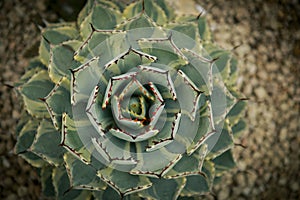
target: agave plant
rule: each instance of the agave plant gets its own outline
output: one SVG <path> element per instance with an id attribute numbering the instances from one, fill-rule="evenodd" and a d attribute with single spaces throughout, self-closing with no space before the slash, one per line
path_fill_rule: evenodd
<path id="1" fill-rule="evenodd" d="M 230 51 L 220 49 L 213 41 L 204 16 L 176 16 L 170 7 L 162 0 L 146 0 L 133 2 L 128 5 L 112 1 L 100 0 L 89 0 L 79 15 L 77 22 L 69 23 L 48 24 L 42 31 L 42 37 L 39 49 L 39 57 L 32 60 L 25 74 L 16 85 L 17 91 L 23 98 L 24 111 L 17 128 L 17 137 L 16 152 L 33 166 L 40 168 L 43 194 L 47 196 L 63 199 L 192 199 L 204 194 L 209 194 L 212 186 L 224 172 L 235 166 L 231 150 L 234 145 L 234 139 L 246 125 L 241 118 L 245 104 L 243 96 L 236 91 L 237 63 Z"/>

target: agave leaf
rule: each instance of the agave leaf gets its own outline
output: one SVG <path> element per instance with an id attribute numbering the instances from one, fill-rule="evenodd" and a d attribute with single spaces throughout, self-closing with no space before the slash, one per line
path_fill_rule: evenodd
<path id="1" fill-rule="evenodd" d="M 73 56 L 75 52 L 75 50 L 77 50 L 81 44 L 81 42 L 73 40 L 72 41 L 68 41 L 61 44 L 53 47 L 54 48 L 51 48 L 50 60 L 49 69 L 49 75 L 51 79 L 54 83 L 58 83 L 61 78 L 65 76 L 70 80 L 71 80 L 71 75 L 70 70 L 74 69 L 80 66 L 80 63 L 74 60 Z"/>
<path id="2" fill-rule="evenodd" d="M 127 18 L 135 17 L 136 16 L 144 11 L 145 11 L 146 15 L 157 23 L 161 25 L 166 23 L 167 21 L 167 17 L 163 9 L 156 4 L 155 1 L 149 0 L 145 0 L 143 1 L 144 2 L 140 1 L 133 3 L 126 7 L 126 8 L 124 11 L 124 16 Z"/>
<path id="3" fill-rule="evenodd" d="M 204 173 L 200 175 L 196 175 L 186 176 L 186 182 L 185 186 L 182 191 L 180 195 L 183 196 L 195 196 L 206 195 L 210 193 L 213 182 L 213 180 L 215 176 L 215 172 L 213 164 L 209 161 L 205 161 L 203 164 L 202 173 Z"/>
<path id="4" fill-rule="evenodd" d="M 139 40 L 139 44 L 141 49 L 146 53 L 151 55 L 157 57 L 157 59 L 156 63 L 161 64 L 163 65 L 160 67 L 158 66 L 160 65 L 156 65 L 156 67 L 161 68 L 164 66 L 168 66 L 169 69 L 175 68 L 175 69 L 182 65 L 186 65 L 188 61 L 187 61 L 185 56 L 184 55 L 178 47 L 173 43 L 172 37 L 171 35 L 160 38 L 154 38 L 148 39 L 146 38 Z"/>
<path id="5" fill-rule="evenodd" d="M 241 114 L 242 116 L 244 112 L 243 112 L 246 106 L 246 102 L 242 100 L 238 100 L 237 102 L 231 109 L 227 115 L 227 119 L 229 120 L 229 124 L 232 126 L 238 123 L 240 118 L 241 118 Z"/>
<path id="6" fill-rule="evenodd" d="M 37 57 L 36 57 L 31 60 L 30 59 L 29 65 L 26 72 L 25 73 L 18 82 L 17 82 L 13 85 L 17 88 L 20 87 L 30 80 L 33 75 L 37 73 L 37 72 L 41 70 L 45 70 L 47 69 L 46 66 L 43 65 Z"/>
<path id="7" fill-rule="evenodd" d="M 168 24 L 165 28 L 169 29 L 169 35 L 171 32 L 172 36 L 172 39 L 175 45 L 180 49 L 182 48 L 193 49 L 197 43 L 195 41 L 199 40 L 197 33 L 197 28 L 195 24 L 196 23 L 190 23 L 178 24 L 174 23 L 172 24 Z M 185 37 L 187 38 L 182 38 Z"/>
<path id="8" fill-rule="evenodd" d="M 200 90 L 188 77 L 184 72 L 179 70 L 178 75 L 174 81 L 174 83 L 175 91 L 178 93 L 177 98 L 178 102 L 179 102 L 182 114 L 188 115 L 190 117 L 191 121 L 195 121 L 196 114 L 198 111 L 199 103 L 201 96 L 204 96 Z"/>
<path id="9" fill-rule="evenodd" d="M 117 191 L 112 188 L 113 187 L 107 186 L 108 187 L 104 190 L 100 191 L 95 191 L 94 190 L 93 195 L 96 200 L 102 200 L 106 199 L 115 200 L 119 200 L 120 198 L 120 196 Z M 126 199 L 126 200 L 128 199 L 126 198 L 131 199 L 127 197 L 131 196 L 130 195 L 126 195 L 128 196 L 125 196 L 124 200 Z"/>
<path id="10" fill-rule="evenodd" d="M 64 102 L 71 102 L 70 92 L 69 90 L 70 86 L 70 82 L 66 77 L 62 77 L 58 83 L 56 85 L 43 100 L 45 103 L 55 128 L 58 129 L 61 127 L 62 117 L 63 112 L 64 113 L 68 113 L 71 117 L 72 115 L 72 109 L 70 104 L 68 103 L 61 103 Z"/>
<path id="11" fill-rule="evenodd" d="M 97 57 L 90 60 L 84 64 L 77 68 L 72 71 L 71 90 L 71 101 L 73 105 L 78 103 L 79 102 L 84 102 L 88 101 L 90 95 L 93 90 L 95 85 L 97 85 L 98 80 L 101 73 L 100 69 L 98 68 L 98 64 L 99 58 Z M 90 81 L 85 81 L 85 80 L 89 80 Z"/>
<path id="12" fill-rule="evenodd" d="M 232 152 L 231 150 L 228 150 L 226 151 L 220 155 L 213 159 L 212 160 L 212 161 L 214 164 L 216 176 L 220 176 L 225 172 L 235 167 L 236 165 L 233 157 Z"/>
<path id="13" fill-rule="evenodd" d="M 122 30 L 124 31 L 128 30 L 132 30 L 136 29 L 154 27 L 156 26 L 154 22 L 153 22 L 151 18 L 149 18 L 146 14 L 142 14 L 140 17 L 140 13 L 138 16 L 135 16 L 125 21 L 118 25 L 117 25 L 116 29 L 118 30 Z M 153 33 L 149 32 L 151 33 L 143 34 L 137 34 L 139 35 L 146 38 L 151 36 Z"/>
<path id="14" fill-rule="evenodd" d="M 235 104 L 236 104 L 237 100 L 228 89 L 224 84 L 218 81 L 218 78 L 214 77 L 213 89 L 210 97 L 211 103 L 211 108 L 213 115 L 214 121 L 215 123 L 219 123 L 223 120 L 224 120 L 226 116 Z"/>
<path id="15" fill-rule="evenodd" d="M 87 199 L 91 198 L 91 194 L 92 195 L 88 190 L 76 190 L 71 188 L 68 176 L 67 171 L 64 166 L 60 166 L 53 169 L 52 180 L 53 178 L 53 184 L 55 189 L 56 195 L 56 199 L 61 200 L 67 200 L 72 199 L 76 200 Z"/>
<path id="16" fill-rule="evenodd" d="M 108 131 L 105 136 L 107 137 L 93 138 L 92 141 L 93 145 L 96 149 L 96 150 L 98 154 L 98 157 L 96 153 L 96 158 L 99 158 L 105 164 L 117 169 L 129 170 L 134 166 L 135 166 L 137 162 L 133 156 L 131 154 L 131 147 L 129 142 L 122 140 L 119 139 L 115 137 L 111 137 L 110 133 Z"/>
<path id="17" fill-rule="evenodd" d="M 113 30 L 117 24 L 121 23 L 121 13 L 116 10 L 108 8 L 103 7 L 102 5 L 96 4 L 91 10 L 88 15 L 80 25 L 80 32 L 83 39 L 89 38 L 88 37 L 93 30 L 92 31 L 91 23 L 96 29 L 109 30 Z M 102 19 L 100 20 L 97 19 Z"/>
<path id="18" fill-rule="evenodd" d="M 198 19 L 198 32 L 202 41 L 206 42 L 210 42 L 212 39 L 211 33 L 210 31 L 206 20 L 205 17 L 201 17 L 201 15 Z"/>
<path id="19" fill-rule="evenodd" d="M 238 69 L 237 65 L 238 63 L 236 59 L 232 57 L 230 61 L 230 75 L 226 81 L 226 84 L 230 86 L 232 86 L 236 84 L 238 76 Z"/>
<path id="20" fill-rule="evenodd" d="M 41 100 L 40 99 L 46 96 L 54 86 L 45 70 L 41 70 L 35 74 L 24 84 L 20 87 L 18 88 L 20 93 L 22 94 L 25 106 L 28 112 L 33 116 L 44 118 L 42 117 L 48 117 L 49 115 L 45 106 Z"/>
<path id="21" fill-rule="evenodd" d="M 120 31 L 106 30 L 97 30 L 92 27 L 94 29 L 90 34 L 88 38 L 85 41 L 78 49 L 75 53 L 75 57 L 74 55 L 75 60 L 80 61 L 78 62 L 84 63 L 93 58 L 100 56 L 100 54 L 103 59 L 103 63 L 101 59 L 101 64 L 98 66 L 104 65 L 108 62 L 110 61 L 123 51 L 129 48 L 129 45 L 126 44 L 126 42 L 120 42 L 122 41 L 126 41 L 125 38 L 125 33 Z M 111 47 L 119 47 L 117 48 L 109 48 Z"/>
<path id="22" fill-rule="evenodd" d="M 107 109 L 102 109 L 99 105 L 103 104 L 103 93 L 99 92 L 99 88 L 100 87 L 96 86 L 93 91 L 88 102 L 86 110 L 87 115 L 91 123 L 94 127 L 99 133 L 100 135 L 104 135 L 105 132 L 110 128 L 115 126 L 115 122 L 110 119 L 114 119 L 111 111 L 111 107 L 110 105 L 105 108 Z"/>
<path id="23" fill-rule="evenodd" d="M 126 172 L 122 172 L 111 168 L 107 168 L 102 170 L 98 171 L 98 176 L 105 182 L 109 185 L 119 193 L 119 195 L 124 196 L 131 193 L 144 190 L 152 186 L 151 182 L 147 177 L 143 176 L 137 176 L 129 174 Z"/>
<path id="24" fill-rule="evenodd" d="M 140 191 L 140 196 L 144 198 L 155 199 L 157 200 L 162 199 L 168 199 L 173 200 L 177 199 L 186 182 L 186 178 L 182 177 L 184 178 L 168 179 L 160 179 L 150 178 L 150 179 L 153 184 L 153 186 L 148 189 L 141 192 Z"/>
<path id="25" fill-rule="evenodd" d="M 47 165 L 43 167 L 41 171 L 41 178 L 42 188 L 43 194 L 47 197 L 55 197 L 55 190 L 53 184 L 52 175 L 53 171 L 53 167 L 49 165 Z"/>
<path id="26" fill-rule="evenodd" d="M 176 164 L 164 177 L 164 178 L 171 179 L 193 175 L 197 175 L 201 174 L 203 175 L 201 171 L 204 160 L 207 153 L 207 147 L 204 145 L 196 151 L 191 155 L 185 154 L 183 154 L 183 157 Z"/>
<path id="27" fill-rule="evenodd" d="M 204 104 L 205 100 L 204 98 L 200 100 L 203 102 L 201 103 L 203 106 L 201 110 L 199 111 L 200 117 L 199 122 L 198 120 L 199 125 L 201 124 L 198 129 L 196 135 L 192 135 L 189 137 L 193 138 L 192 142 L 191 142 L 186 151 L 188 155 L 190 155 L 196 150 L 203 144 L 204 144 L 206 140 L 214 134 L 215 134 L 215 128 L 214 123 L 211 118 L 211 112 L 208 105 L 204 105 L 208 103 L 207 102 L 205 103 Z"/>
<path id="28" fill-rule="evenodd" d="M 210 76 L 212 61 L 208 59 L 201 55 L 199 55 L 194 51 L 189 50 L 185 48 L 182 52 L 190 62 L 186 65 L 180 66 L 179 70 L 180 70 L 185 73 L 188 78 L 199 88 L 199 90 L 205 93 L 205 95 L 209 95 L 209 94 L 212 89 L 210 85 Z"/>
<path id="29" fill-rule="evenodd" d="M 121 197 L 120 196 L 112 187 L 108 186 L 106 190 L 93 192 L 93 197 L 94 195 L 95 200 L 103 200 L 107 199 L 112 200 L 120 200 L 120 198 L 122 198 L 122 200 L 140 200 L 141 198 L 136 194 L 130 194 L 123 197 Z"/>
<path id="30" fill-rule="evenodd" d="M 29 151 L 25 152 L 21 154 L 19 154 L 21 157 L 33 166 L 39 168 L 43 167 L 43 166 L 47 165 L 47 162 L 43 159 L 34 153 Z"/>
<path id="31" fill-rule="evenodd" d="M 167 18 L 168 21 L 170 21 L 174 19 L 175 18 L 175 14 L 173 9 L 167 4 L 165 0 L 155 0 L 155 3 L 163 9 Z"/>
<path id="32" fill-rule="evenodd" d="M 144 175 L 157 178 L 164 176 L 169 170 L 171 170 L 174 165 L 181 159 L 182 155 L 177 152 L 174 152 L 174 150 L 170 150 L 166 147 L 163 147 L 158 149 L 154 151 L 146 152 L 147 144 L 148 143 L 139 142 L 141 143 L 135 143 L 136 148 L 137 158 L 136 158 L 138 162 L 136 167 L 130 171 L 131 174 L 138 175 Z M 153 162 L 153 160 L 158 160 L 161 162 Z"/>
<path id="33" fill-rule="evenodd" d="M 15 148 L 15 152 L 18 154 L 26 151 L 29 149 L 33 142 L 36 134 L 37 133 L 37 129 L 39 125 L 39 122 L 36 120 L 30 120 L 25 123 L 21 123 L 24 124 L 24 125 L 18 137 L 18 139 Z"/>
<path id="34" fill-rule="evenodd" d="M 209 138 L 208 138 L 206 142 L 211 150 L 208 155 L 207 158 L 213 158 L 223 153 L 229 149 L 233 147 L 234 143 L 233 142 L 233 136 L 231 130 L 230 132 L 230 127 L 228 127 L 228 124 L 224 123 L 224 128 L 217 126 L 216 127 L 216 133 L 214 134 Z"/>
<path id="35" fill-rule="evenodd" d="M 42 120 L 37 129 L 37 133 L 35 137 L 35 139 L 30 149 L 33 153 L 35 153 L 47 161 L 47 162 L 56 166 L 58 166 L 62 163 L 63 159 L 63 155 L 66 151 L 59 145 L 60 143 L 60 133 L 53 127 L 52 123 L 46 120 Z"/>
<path id="36" fill-rule="evenodd" d="M 246 126 L 247 126 L 245 121 L 241 119 L 241 120 L 238 121 L 232 128 L 233 135 L 235 138 L 239 137 L 243 130 L 245 130 Z"/>
<path id="37" fill-rule="evenodd" d="M 159 129 L 162 125 L 163 123 L 163 127 L 160 129 L 159 130 L 159 134 L 158 134 L 151 138 L 147 140 L 148 144 L 146 150 L 147 151 L 154 151 L 173 142 L 176 136 L 176 134 L 178 130 L 178 126 L 180 122 L 181 114 L 175 113 L 177 114 L 171 114 L 168 116 L 160 116 L 157 123 L 158 124 L 157 126 Z"/>
<path id="38" fill-rule="evenodd" d="M 70 184 L 73 189 L 85 189 L 101 191 L 106 189 L 106 185 L 100 178 L 96 176 L 97 173 L 95 168 L 94 168 L 90 165 L 88 165 L 79 160 L 70 153 L 65 153 L 64 158 L 66 168 L 69 172 Z"/>
<path id="39" fill-rule="evenodd" d="M 22 130 L 28 122 L 28 121 L 32 120 L 31 116 L 25 111 L 24 110 L 21 114 L 21 117 L 17 124 L 16 129 L 16 134 L 17 140 L 18 140 Z M 16 145 L 15 147 L 15 151 L 17 154 L 16 149 Z M 17 142 L 18 144 L 18 141 Z"/>
<path id="40" fill-rule="evenodd" d="M 65 113 L 63 113 L 62 119 L 63 121 L 62 126 L 62 130 L 61 137 L 62 135 L 61 141 L 61 145 L 65 147 L 68 151 L 81 160 L 85 163 L 90 163 L 91 157 L 91 153 L 83 143 L 83 142 L 82 138 L 78 135 L 77 128 L 79 127 L 76 127 L 74 121 Z"/>
<path id="41" fill-rule="evenodd" d="M 65 41 L 77 39 L 79 36 L 79 34 L 76 28 L 75 23 L 63 23 L 59 24 L 53 24 L 48 25 L 45 29 L 42 30 L 42 36 L 41 43 L 39 49 L 39 54 L 41 62 L 46 66 L 48 66 L 50 61 L 50 53 L 51 45 L 57 45 Z"/>

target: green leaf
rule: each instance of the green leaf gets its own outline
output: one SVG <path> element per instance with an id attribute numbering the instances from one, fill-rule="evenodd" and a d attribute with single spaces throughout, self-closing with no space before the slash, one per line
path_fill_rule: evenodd
<path id="1" fill-rule="evenodd" d="M 102 170 L 98 171 L 98 176 L 105 182 L 118 192 L 121 196 L 140 191 L 144 190 L 150 187 L 151 187 L 152 184 L 147 177 L 143 176 L 138 176 L 132 175 L 127 172 L 125 172 L 119 171 L 111 168 L 107 168 Z"/>
<path id="2" fill-rule="evenodd" d="M 75 23 L 61 23 L 59 24 L 52 24 L 48 25 L 45 29 L 42 30 L 42 37 L 43 35 L 39 49 L 39 53 L 40 59 L 43 64 L 47 66 L 49 65 L 50 57 L 50 51 L 51 45 L 56 45 L 61 43 L 65 41 L 71 40 L 78 39 L 79 35 L 78 31 L 75 25 Z"/>
<path id="3" fill-rule="evenodd" d="M 66 77 L 62 77 L 61 79 L 56 85 L 44 99 L 44 101 L 46 105 L 51 118 L 54 126 L 57 130 L 61 128 L 62 116 L 63 113 L 68 113 L 71 117 L 72 115 L 71 99 L 70 90 L 70 82 Z"/>
<path id="4" fill-rule="evenodd" d="M 146 190 L 140 192 L 140 194 L 143 198 L 158 199 L 156 200 L 163 199 L 177 199 L 186 182 L 186 178 L 166 179 L 160 178 L 162 179 L 151 178 L 150 179 L 153 184 L 153 186 Z"/>
<path id="5" fill-rule="evenodd" d="M 62 163 L 63 159 L 63 155 L 66 151 L 59 145 L 60 143 L 60 133 L 53 127 L 52 123 L 46 120 L 42 120 L 37 130 L 37 133 L 34 142 L 31 147 L 31 151 L 42 157 L 44 159 L 51 164 L 58 166 Z"/>
<path id="6" fill-rule="evenodd" d="M 117 10 L 109 9 L 111 8 L 106 8 L 101 5 L 95 5 L 97 6 L 93 6 L 93 7 L 89 13 L 89 14 L 80 25 L 80 32 L 83 38 L 84 39 L 88 38 L 92 31 L 91 24 L 92 24 L 94 28 L 104 30 L 113 30 L 116 26 L 118 24 L 121 22 L 121 12 L 120 14 Z"/>
<path id="7" fill-rule="evenodd" d="M 69 176 L 71 184 L 72 189 L 82 189 L 86 190 L 87 189 L 92 190 L 96 190 L 100 191 L 106 189 L 106 185 L 98 176 L 97 178 L 97 173 L 96 169 L 91 166 L 84 163 L 80 160 L 79 160 L 71 154 L 67 152 L 64 156 L 64 160 L 66 164 L 65 166 L 69 172 Z"/>
<path id="8" fill-rule="evenodd" d="M 15 148 L 15 152 L 18 154 L 26 151 L 30 148 L 34 140 L 35 136 L 37 132 L 37 129 L 39 125 L 39 122 L 36 120 L 30 120 L 25 123 L 20 132 L 18 138 Z"/>
<path id="9" fill-rule="evenodd" d="M 34 74 L 24 85 L 19 88 L 18 88 L 23 97 L 24 102 L 26 110 L 33 116 L 44 118 L 42 117 L 49 117 L 49 115 L 46 107 L 42 100 L 39 99 L 43 98 L 50 92 L 54 85 L 51 81 L 46 70 L 42 70 Z"/>
<path id="10" fill-rule="evenodd" d="M 79 135 L 78 132 L 80 127 L 76 126 L 75 125 L 74 121 L 65 113 L 64 112 L 62 118 L 63 122 L 62 127 L 62 132 L 61 137 L 62 135 L 61 141 L 61 145 L 64 147 L 71 153 L 79 159 L 83 161 L 85 163 L 90 163 L 91 157 L 91 152 L 86 147 L 83 143 L 82 139 Z"/>
<path id="11" fill-rule="evenodd" d="M 235 167 L 236 165 L 233 157 L 232 152 L 231 150 L 228 150 L 226 151 L 220 155 L 213 159 L 212 160 L 213 164 L 214 163 L 215 168 L 216 176 L 221 176 L 225 172 Z"/>
<path id="12" fill-rule="evenodd" d="M 201 40 L 207 42 L 211 41 L 212 38 L 211 35 L 208 25 L 206 21 L 206 18 L 202 17 L 199 17 L 198 20 L 198 30 Z"/>
<path id="13" fill-rule="evenodd" d="M 210 154 L 209 152 L 208 158 L 213 158 L 221 154 L 229 149 L 233 147 L 234 143 L 233 142 L 233 135 L 229 132 L 228 125 L 224 123 L 224 127 L 221 127 L 217 126 L 216 129 L 217 130 L 216 133 L 211 136 L 206 142 L 209 146 L 209 149 L 211 149 Z"/>
<path id="14" fill-rule="evenodd" d="M 155 3 L 163 9 L 166 16 L 167 17 L 168 21 L 173 20 L 175 17 L 175 15 L 174 11 L 170 5 L 164 0 L 155 0 Z"/>
<path id="15" fill-rule="evenodd" d="M 80 66 L 80 63 L 73 58 L 75 51 L 80 46 L 81 42 L 77 41 L 68 41 L 64 43 L 56 46 L 51 49 L 51 56 L 50 60 L 51 60 L 49 67 L 49 75 L 51 79 L 54 83 L 58 83 L 61 78 L 65 76 L 66 77 L 70 80 L 71 80 L 71 75 L 70 70 L 74 69 Z"/>
<path id="16" fill-rule="evenodd" d="M 55 192 L 52 180 L 52 177 L 53 167 L 47 165 L 43 167 L 41 171 L 41 178 L 42 188 L 43 194 L 47 197 L 55 197 Z"/>
<path id="17" fill-rule="evenodd" d="M 191 175 L 197 175 L 202 174 L 201 170 L 206 154 L 207 149 L 205 148 L 201 148 L 199 149 L 191 155 L 183 154 L 183 156 L 176 164 L 164 177 L 168 179 L 178 178 L 179 177 L 183 177 Z"/>
<path id="18" fill-rule="evenodd" d="M 172 39 L 175 45 L 180 49 L 182 48 L 193 49 L 194 47 L 197 43 L 196 41 L 198 40 L 197 29 L 196 25 L 193 23 L 186 23 L 184 24 L 169 24 L 164 27 L 168 29 L 170 35 L 171 32 L 172 34 Z"/>
<path id="19" fill-rule="evenodd" d="M 235 138 L 239 137 L 239 136 L 242 132 L 247 126 L 246 122 L 242 119 L 237 122 L 239 123 L 237 123 L 232 127 L 232 131 Z"/>
<path id="20" fill-rule="evenodd" d="M 202 170 L 203 174 L 201 175 L 196 175 L 186 176 L 186 182 L 185 186 L 182 191 L 181 196 L 197 196 L 209 194 L 212 186 L 215 175 L 215 173 L 213 165 L 214 164 L 209 161 L 205 161 L 203 164 L 203 166 Z"/>
<path id="21" fill-rule="evenodd" d="M 90 199 L 92 194 L 91 193 L 90 191 L 86 190 L 76 190 L 71 188 L 68 176 L 66 169 L 62 166 L 61 166 L 53 169 L 53 183 L 55 190 L 56 194 L 56 198 L 59 200 L 68 200 L 73 199 L 75 200 Z"/>
<path id="22" fill-rule="evenodd" d="M 47 162 L 37 155 L 36 154 L 29 151 L 21 154 L 18 154 L 25 160 L 33 166 L 39 168 L 40 168 L 48 164 Z"/>
<path id="23" fill-rule="evenodd" d="M 143 12 L 143 8 L 144 10 L 145 9 L 146 16 L 149 17 L 155 22 L 158 24 L 162 25 L 166 23 L 167 22 L 167 18 L 165 13 L 163 9 L 157 5 L 154 1 L 150 0 L 144 0 L 144 9 L 142 4 L 142 1 L 139 1 L 131 4 L 125 8 L 124 12 L 124 16 L 127 18 L 129 18 L 134 17 Z"/>
<path id="24" fill-rule="evenodd" d="M 129 30 L 133 30 L 143 28 L 155 27 L 156 26 L 153 21 L 144 14 L 140 15 L 142 16 L 134 17 L 123 22 L 117 26 L 117 30 L 125 30 L 123 31 Z M 142 37 L 149 37 L 153 34 L 152 33 L 144 34 L 137 33 Z"/>

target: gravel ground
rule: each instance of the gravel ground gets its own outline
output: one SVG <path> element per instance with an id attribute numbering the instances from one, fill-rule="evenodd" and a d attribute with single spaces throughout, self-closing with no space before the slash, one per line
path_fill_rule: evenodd
<path id="1" fill-rule="evenodd" d="M 300 86 L 300 5 L 297 0 L 246 0 L 240 1 L 204 0 L 196 0 L 208 11 L 207 16 L 217 42 L 226 49 L 231 49 L 240 62 L 240 73 L 239 86 L 241 90 L 249 99 L 246 117 L 248 127 L 243 136 L 237 143 L 243 144 L 247 148 L 235 147 L 235 157 L 238 161 L 238 167 L 224 177 L 223 182 L 213 188 L 213 195 L 204 199 L 232 199 L 300 199 L 300 191 Z M 36 54 L 39 38 L 39 30 L 36 24 L 42 24 L 42 19 L 52 22 L 59 21 L 58 15 L 47 5 L 47 0 L 34 1 L 10 0 L 0 1 L 0 125 L 0 199 L 40 199 L 40 182 L 36 171 L 23 160 L 13 153 L 13 148 L 15 143 L 14 130 L 20 114 L 20 107 L 17 103 L 17 98 L 12 89 L 2 83 L 9 85 L 20 78 L 30 58 Z"/>

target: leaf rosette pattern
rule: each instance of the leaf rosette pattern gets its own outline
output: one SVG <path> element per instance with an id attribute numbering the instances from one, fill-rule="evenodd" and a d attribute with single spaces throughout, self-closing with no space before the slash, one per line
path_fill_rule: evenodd
<path id="1" fill-rule="evenodd" d="M 77 23 L 50 24 L 44 29 L 38 58 L 32 61 L 27 72 L 16 86 L 23 99 L 26 111 L 17 128 L 18 141 L 16 147 L 16 152 L 33 165 L 42 168 L 41 174 L 44 194 L 62 199 L 75 198 L 117 199 L 121 198 L 132 199 L 146 198 L 151 199 L 173 199 L 208 194 L 214 181 L 226 171 L 234 166 L 231 150 L 234 138 L 246 126 L 241 117 L 245 104 L 242 96 L 234 88 L 237 71 L 236 62 L 229 51 L 222 50 L 213 44 L 204 18 L 200 16 L 176 17 L 164 1 L 139 1 L 126 5 L 109 1 L 90 0 L 80 13 Z"/>

